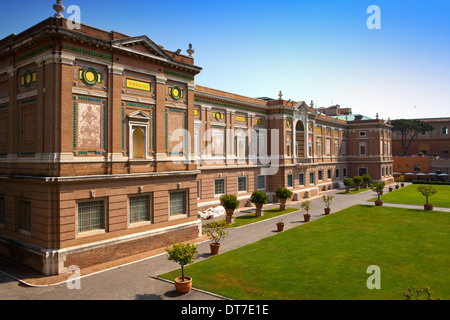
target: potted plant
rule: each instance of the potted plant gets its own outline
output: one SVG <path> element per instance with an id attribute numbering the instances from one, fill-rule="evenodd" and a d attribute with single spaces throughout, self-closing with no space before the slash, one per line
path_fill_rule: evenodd
<path id="1" fill-rule="evenodd" d="M 266 205 L 268 201 L 268 196 L 265 191 L 261 190 L 258 190 L 253 192 L 250 198 L 250 202 L 255 204 L 256 208 L 255 216 L 258 217 L 259 217 L 263 216 L 262 207 L 265 203 Z"/>
<path id="2" fill-rule="evenodd" d="M 383 205 L 383 201 L 380 198 L 381 193 L 383 190 L 385 186 L 385 181 L 377 181 L 379 182 L 372 183 L 370 186 L 370 187 L 373 191 L 377 193 L 378 199 L 374 201 L 376 206 L 381 206 Z"/>
<path id="3" fill-rule="evenodd" d="M 277 222 L 276 226 L 277 224 L 277 231 L 281 232 L 282 231 L 284 230 L 284 224 L 283 219 L 281 219 Z"/>
<path id="4" fill-rule="evenodd" d="M 191 291 L 192 285 L 192 278 L 184 275 L 184 266 L 185 266 L 194 262 L 194 257 L 198 250 L 198 245 L 190 244 L 189 243 L 185 244 L 179 243 L 181 244 L 173 244 L 172 248 L 166 248 L 166 252 L 168 253 L 168 260 L 173 261 L 177 263 L 181 266 L 181 270 L 182 276 L 175 279 L 175 287 L 177 292 L 182 293 L 187 293 Z"/>
<path id="5" fill-rule="evenodd" d="M 369 184 L 371 180 L 371 176 L 367 174 L 363 174 L 361 177 L 364 183 L 364 188 L 368 188 L 369 186 Z"/>
<path id="6" fill-rule="evenodd" d="M 362 177 L 360 176 L 354 176 L 353 179 L 353 181 L 355 185 L 355 191 L 359 191 L 360 189 L 360 185 L 363 181 Z"/>
<path id="7" fill-rule="evenodd" d="M 220 202 L 221 204 L 225 209 L 227 215 L 226 219 L 228 223 L 233 223 L 234 217 L 233 219 L 233 214 L 235 210 L 239 207 L 239 201 L 236 197 L 238 196 L 225 194 L 220 197 Z"/>
<path id="8" fill-rule="evenodd" d="M 402 175 L 398 177 L 397 177 L 399 184 L 400 182 L 401 187 L 404 187 L 404 176 Z"/>
<path id="9" fill-rule="evenodd" d="M 324 202 L 326 207 L 324 209 L 325 215 L 327 215 L 329 214 L 331 209 L 330 208 L 331 203 L 334 197 L 334 196 L 327 195 L 323 195 L 322 198 L 323 202 Z"/>
<path id="10" fill-rule="evenodd" d="M 311 201 L 308 200 L 304 201 L 301 205 L 302 208 L 306 210 L 306 213 L 302 215 L 304 216 L 304 220 L 305 222 L 309 222 L 310 220 L 311 215 L 309 214 L 310 206 L 310 202 Z"/>
<path id="11" fill-rule="evenodd" d="M 346 189 L 346 193 L 350 193 L 350 188 L 353 183 L 353 179 L 349 178 L 345 178 L 344 180 L 343 178 L 343 182 L 344 184 Z"/>
<path id="12" fill-rule="evenodd" d="M 282 186 L 280 186 L 276 188 L 275 192 L 276 196 L 280 201 L 280 211 L 286 209 L 286 205 L 287 199 L 291 198 L 293 194 L 290 190 Z"/>
<path id="13" fill-rule="evenodd" d="M 396 184 L 395 187 L 397 190 L 400 186 L 400 184 L 402 180 L 401 177 L 403 176 L 399 176 L 394 179 L 394 180 Z"/>
<path id="14" fill-rule="evenodd" d="M 213 241 L 210 245 L 211 254 L 215 255 L 219 253 L 220 243 L 220 241 L 229 235 L 229 234 L 226 230 L 226 229 L 231 227 L 231 224 L 229 223 L 225 220 L 220 220 L 222 221 L 212 222 L 208 223 L 203 230 L 204 233 L 209 236 L 209 238 Z"/>
<path id="15" fill-rule="evenodd" d="M 436 188 L 434 186 L 430 185 L 421 185 L 417 187 L 417 189 L 422 195 L 426 197 L 426 204 L 424 204 L 424 210 L 433 210 L 434 205 L 433 204 L 429 204 L 428 199 L 431 196 L 437 192 Z"/>

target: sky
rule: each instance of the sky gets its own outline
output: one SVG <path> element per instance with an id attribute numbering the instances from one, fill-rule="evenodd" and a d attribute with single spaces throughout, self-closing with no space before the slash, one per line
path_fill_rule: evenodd
<path id="1" fill-rule="evenodd" d="M 277 98 L 280 90 L 286 100 L 314 102 L 315 107 L 327 107 L 333 104 L 352 108 L 354 114 L 362 114 L 372 118 L 378 113 L 381 119 L 450 117 L 450 0 L 409 1 L 401 0 L 313 0 L 309 1 L 293 0 L 264 1 L 244 0 L 209 1 L 203 0 L 178 1 L 146 0 L 111 1 L 63 0 L 65 6 L 75 5 L 80 8 L 81 22 L 108 31 L 114 30 L 133 36 L 146 35 L 156 43 L 174 51 L 181 48 L 185 55 L 189 43 L 193 43 L 195 64 L 204 69 L 195 79 L 196 84 L 251 97 L 266 97 Z M 23 31 L 54 14 L 52 7 L 54 0 L 22 0 L 20 7 L 13 1 L 0 0 L 0 38 Z M 366 12 L 371 4 L 379 7 L 379 15 L 375 16 L 373 11 Z M 379 22 L 379 29 L 368 29 L 368 22 Z M 70 17 L 73 13 L 65 11 L 65 17 Z"/>

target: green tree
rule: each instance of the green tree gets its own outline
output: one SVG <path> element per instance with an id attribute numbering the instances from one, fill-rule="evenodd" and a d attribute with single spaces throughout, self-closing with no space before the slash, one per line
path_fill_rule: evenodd
<path id="1" fill-rule="evenodd" d="M 390 123 L 393 125 L 392 131 L 401 133 L 401 138 L 402 154 L 407 154 L 407 150 L 416 136 L 420 133 L 423 132 L 433 131 L 435 128 L 430 124 L 423 121 L 414 119 L 415 120 L 402 119 L 394 120 Z"/>

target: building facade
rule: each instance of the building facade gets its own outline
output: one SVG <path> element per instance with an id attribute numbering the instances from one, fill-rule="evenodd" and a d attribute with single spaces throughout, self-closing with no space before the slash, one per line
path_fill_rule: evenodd
<path id="1" fill-rule="evenodd" d="M 409 155 L 416 155 L 421 151 L 424 155 L 433 156 L 437 156 L 441 158 L 449 158 L 450 142 L 450 118 L 423 118 L 414 120 L 420 120 L 430 124 L 435 128 L 435 130 L 426 132 L 419 133 L 413 140 L 407 150 Z M 400 132 L 393 132 L 392 142 L 393 144 L 393 155 L 400 155 L 402 152 L 402 144 L 401 140 L 402 136 Z"/>
<path id="2" fill-rule="evenodd" d="M 203 70 L 194 64 L 191 47 L 186 55 L 164 49 L 146 36 L 131 37 L 117 32 L 107 32 L 84 24 L 72 31 L 64 18 L 50 18 L 17 35 L 12 35 L 0 41 L 0 254 L 34 268 L 47 275 L 65 273 L 67 266 L 76 265 L 82 268 L 132 255 L 178 242 L 192 240 L 201 235 L 201 222 L 197 218 L 198 211 L 219 203 L 220 194 L 236 194 L 244 207 L 254 189 L 264 189 L 275 202 L 274 191 L 280 184 L 292 189 L 297 200 L 318 194 L 325 188 L 335 188 L 343 178 L 368 173 L 375 180 L 386 179 L 392 176 L 391 134 L 389 122 L 377 119 L 346 121 L 322 115 L 304 102 L 251 98 L 196 85 L 195 76 Z"/>

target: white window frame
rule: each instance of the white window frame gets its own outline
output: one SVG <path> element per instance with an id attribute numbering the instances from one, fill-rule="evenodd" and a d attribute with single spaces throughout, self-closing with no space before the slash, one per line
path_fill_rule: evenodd
<path id="1" fill-rule="evenodd" d="M 258 176 L 257 177 L 257 190 L 265 190 L 266 188 L 266 176 L 262 175 Z M 263 177 L 264 181 L 264 187 L 262 188 L 259 187 L 259 178 L 262 177 Z"/>
<path id="2" fill-rule="evenodd" d="M 220 196 L 224 194 L 226 194 L 227 187 L 226 178 L 217 178 L 215 179 L 214 180 L 214 196 L 216 197 Z M 224 186 L 223 187 L 223 193 L 216 193 L 216 182 L 218 182 L 219 181 L 223 181 Z"/>
<path id="3" fill-rule="evenodd" d="M 136 226 L 152 224 L 153 222 L 153 197 L 151 193 L 147 194 L 140 194 L 130 195 L 128 198 L 128 225 L 131 226 Z M 135 199 L 136 198 L 147 198 L 148 203 L 147 214 L 147 219 L 133 222 L 131 222 L 131 199 Z"/>
<path id="4" fill-rule="evenodd" d="M 248 192 L 248 177 L 246 176 L 239 176 L 237 179 L 237 187 L 238 193 L 244 193 Z M 244 179 L 245 181 L 245 190 L 239 190 L 239 179 Z"/>
<path id="5" fill-rule="evenodd" d="M 292 188 L 294 187 L 294 183 L 293 174 L 287 174 L 286 180 L 287 188 Z M 289 185 L 289 176 L 291 180 L 291 185 Z"/>
<path id="6" fill-rule="evenodd" d="M 176 219 L 186 217 L 189 215 L 189 191 L 186 189 L 181 189 L 179 190 L 171 190 L 169 191 L 168 204 L 169 205 L 168 209 L 169 220 L 174 219 Z M 185 201 L 184 199 L 185 208 L 184 206 L 185 213 L 183 214 L 172 214 L 171 211 L 171 195 L 175 193 L 182 193 L 180 192 L 184 192 L 185 196 Z"/>
<path id="7" fill-rule="evenodd" d="M 94 199 L 86 199 L 80 200 L 76 202 L 76 233 L 77 237 L 83 237 L 90 236 L 98 234 L 102 234 L 107 232 L 108 224 L 107 226 L 108 221 L 107 217 L 108 207 L 108 203 L 106 198 L 98 198 Z M 103 202 L 103 228 L 99 229 L 95 229 L 84 231 L 79 231 L 79 205 L 82 204 L 89 203 L 93 203 L 96 202 Z"/>

